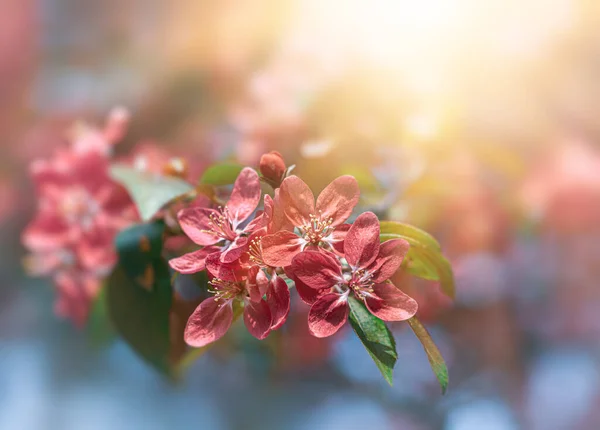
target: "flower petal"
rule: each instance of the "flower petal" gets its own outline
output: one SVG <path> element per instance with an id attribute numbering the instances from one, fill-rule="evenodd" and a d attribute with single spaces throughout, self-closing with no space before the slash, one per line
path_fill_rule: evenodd
<path id="1" fill-rule="evenodd" d="M 172 269 L 183 274 L 193 274 L 206 269 L 206 258 L 211 254 L 218 251 L 218 247 L 209 246 L 193 252 L 188 253 L 176 258 L 169 260 L 169 264 Z"/>
<path id="2" fill-rule="evenodd" d="M 418 307 L 417 302 L 409 296 L 400 290 L 394 284 L 389 283 L 380 283 L 373 286 L 373 295 L 365 297 L 365 303 L 370 312 L 374 315 L 385 321 L 403 321 L 412 317 L 416 314 Z"/>
<path id="3" fill-rule="evenodd" d="M 281 202 L 280 193 L 280 187 L 274 191 L 274 197 L 269 204 L 272 206 L 271 215 L 271 222 L 267 226 L 268 232 L 273 233 L 277 232 L 281 230 L 286 230 L 293 231 L 295 225 L 289 220 L 284 211 L 284 208 Z M 267 201 L 265 198 L 265 211 L 267 211 Z"/>
<path id="4" fill-rule="evenodd" d="M 239 236 L 229 246 L 226 250 L 221 253 L 221 262 L 227 263 L 231 263 L 239 259 L 242 254 L 247 250 L 249 243 L 248 238 Z"/>
<path id="5" fill-rule="evenodd" d="M 308 319 L 308 327 L 310 332 L 313 336 L 321 338 L 330 336 L 337 332 L 342 327 L 346 321 L 348 316 L 349 308 L 346 294 L 331 293 L 323 296 L 314 303 L 309 312 Z"/>
<path id="6" fill-rule="evenodd" d="M 284 267 L 290 265 L 294 257 L 301 252 L 303 241 L 300 237 L 292 232 L 283 230 L 274 234 L 265 236 L 261 239 L 263 261 L 268 265 L 274 267 Z"/>
<path id="7" fill-rule="evenodd" d="M 328 289 L 317 290 L 310 287 L 305 284 L 295 276 L 294 269 L 292 266 L 288 266 L 284 268 L 284 270 L 287 276 L 294 281 L 295 287 L 298 294 L 302 301 L 309 305 L 314 304 L 318 298 L 328 293 Z"/>
<path id="8" fill-rule="evenodd" d="M 244 322 L 251 335 L 260 340 L 266 338 L 270 332 L 272 323 L 271 313 L 269 307 L 265 301 L 261 300 L 257 302 L 247 301 L 244 308 Z"/>
<path id="9" fill-rule="evenodd" d="M 348 231 L 352 224 L 342 224 L 337 226 L 330 236 L 328 240 L 334 251 L 342 255 L 344 254 L 344 242 Z"/>
<path id="10" fill-rule="evenodd" d="M 218 216 L 217 210 L 206 208 L 194 207 L 183 209 L 178 213 L 179 224 L 186 235 L 195 243 L 203 246 L 216 244 L 220 240 L 219 236 L 212 232 L 210 217 L 211 215 Z"/>
<path id="11" fill-rule="evenodd" d="M 289 221 L 295 226 L 302 226 L 310 222 L 310 215 L 315 213 L 315 204 L 314 195 L 306 183 L 296 176 L 290 176 L 283 180 L 279 192 L 279 203 Z"/>
<path id="12" fill-rule="evenodd" d="M 394 239 L 381 243 L 378 257 L 372 265 L 372 269 L 368 270 L 374 274 L 373 282 L 380 283 L 389 279 L 398 269 L 402 263 L 410 247 L 409 243 L 403 239 Z"/>
<path id="13" fill-rule="evenodd" d="M 380 244 L 379 236 L 380 232 L 379 220 L 375 214 L 371 212 L 365 212 L 358 217 L 349 229 L 344 242 L 344 251 L 347 262 L 354 268 L 364 268 L 370 265 L 376 259 L 379 252 Z"/>
<path id="14" fill-rule="evenodd" d="M 205 300 L 197 307 L 189 318 L 184 333 L 184 339 L 187 344 L 193 347 L 202 347 L 219 339 L 225 334 L 231 325 L 233 318 L 233 312 L 231 302 L 217 302 L 213 296 Z"/>
<path id="15" fill-rule="evenodd" d="M 290 292 L 286 282 L 280 277 L 275 275 L 271 280 L 267 292 L 267 300 L 272 316 L 272 324 L 271 329 L 274 330 L 282 326 L 286 321 L 290 308 Z"/>
<path id="16" fill-rule="evenodd" d="M 269 218 L 266 218 L 264 212 L 258 210 L 255 216 L 243 229 L 243 232 L 250 234 L 253 232 L 266 226 Z"/>
<path id="17" fill-rule="evenodd" d="M 27 226 L 22 235 L 22 240 L 24 244 L 29 250 L 33 251 L 56 250 L 66 245 L 69 240 L 69 227 L 62 218 L 57 215 L 45 212 L 42 212 Z"/>
<path id="18" fill-rule="evenodd" d="M 228 281 L 240 281 L 245 274 L 245 270 L 240 265 L 238 261 L 231 263 L 224 263 L 220 261 L 220 252 L 214 252 L 206 257 L 205 264 L 208 271 L 213 277 Z"/>
<path id="19" fill-rule="evenodd" d="M 259 266 L 252 266 L 248 271 L 247 279 L 246 284 L 246 289 L 249 295 L 251 301 L 257 302 L 263 299 L 262 298 L 267 292 L 269 285 L 269 280 Z"/>
<path id="20" fill-rule="evenodd" d="M 358 202 L 360 193 L 358 183 L 354 177 L 349 175 L 345 175 L 335 179 L 321 192 L 316 201 L 316 211 L 321 215 L 322 219 L 326 219 L 330 218 L 333 220 L 332 225 L 334 227 L 345 222 Z"/>
<path id="21" fill-rule="evenodd" d="M 236 180 L 234 186 L 231 196 L 226 206 L 229 211 L 231 220 L 234 225 L 247 219 L 257 207 L 261 197 L 261 191 L 259 177 L 257 173 L 252 168 L 246 167 L 241 171 Z"/>
<path id="22" fill-rule="evenodd" d="M 312 251 L 306 251 L 298 254 L 293 260 L 291 265 L 295 276 L 301 281 L 311 288 L 318 289 L 330 288 L 343 281 L 341 264 L 332 254 L 324 252 Z"/>

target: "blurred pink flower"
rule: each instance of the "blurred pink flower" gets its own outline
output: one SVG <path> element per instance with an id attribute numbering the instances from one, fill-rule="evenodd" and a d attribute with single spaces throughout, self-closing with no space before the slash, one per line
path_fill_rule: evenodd
<path id="1" fill-rule="evenodd" d="M 525 181 L 521 189 L 521 200 L 525 209 L 531 216 L 540 220 L 547 226 L 555 230 L 564 232 L 587 231 L 591 228 L 597 228 L 600 218 L 600 151 L 583 141 L 575 140 L 568 140 L 554 150 L 536 167 Z"/>
<path id="2" fill-rule="evenodd" d="M 59 149 L 49 160 L 35 160 L 29 168 L 35 187 L 37 198 L 37 213 L 23 233 L 22 241 L 31 254 L 26 259 L 26 267 L 32 274 L 50 276 L 54 279 L 58 294 L 57 309 L 59 315 L 70 318 L 78 325 L 83 324 L 101 278 L 109 273 L 117 258 L 113 240 L 118 232 L 138 219 L 137 211 L 125 190 L 108 177 L 108 155 L 114 142 L 109 139 L 121 135 L 120 124 L 111 123 L 112 119 L 122 121 L 120 117 L 110 119 L 108 129 L 98 130 L 87 126 L 79 127 L 75 132 L 74 139 L 69 147 Z"/>

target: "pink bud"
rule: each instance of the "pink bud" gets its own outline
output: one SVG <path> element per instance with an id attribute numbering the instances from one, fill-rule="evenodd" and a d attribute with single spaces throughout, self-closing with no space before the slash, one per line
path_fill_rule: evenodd
<path id="1" fill-rule="evenodd" d="M 286 166 L 282 156 L 278 151 L 272 151 L 261 156 L 259 168 L 261 173 L 264 178 L 276 188 L 279 187 L 280 184 L 286 171 Z"/>

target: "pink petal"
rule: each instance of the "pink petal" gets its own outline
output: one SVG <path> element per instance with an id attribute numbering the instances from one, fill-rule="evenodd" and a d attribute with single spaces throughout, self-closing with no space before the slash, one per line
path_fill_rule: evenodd
<path id="1" fill-rule="evenodd" d="M 257 207 L 261 197 L 261 191 L 259 177 L 257 173 L 252 168 L 246 167 L 240 173 L 235 182 L 231 196 L 226 206 L 230 214 L 230 218 L 234 224 L 240 223 L 248 218 Z"/>
<path id="2" fill-rule="evenodd" d="M 330 218 L 333 220 L 332 225 L 334 227 L 345 222 L 358 202 L 360 193 L 358 183 L 353 176 L 346 175 L 337 178 L 328 185 L 320 194 L 317 199 L 316 206 L 317 213 L 321 214 L 322 219 L 326 219 Z"/>
<path id="3" fill-rule="evenodd" d="M 403 239 L 393 239 L 382 243 L 380 246 L 379 255 L 369 270 L 374 274 L 373 282 L 380 283 L 389 279 L 399 268 L 410 247 L 409 243 Z"/>
<path id="4" fill-rule="evenodd" d="M 207 208 L 194 207 L 183 209 L 178 213 L 179 224 L 186 235 L 195 243 L 203 246 L 216 244 L 221 238 L 213 232 L 210 223 L 210 215 L 217 216 L 219 215 L 216 210 Z"/>
<path id="5" fill-rule="evenodd" d="M 290 176 L 283 180 L 279 192 L 279 203 L 289 221 L 295 226 L 302 226 L 310 222 L 310 215 L 315 213 L 315 206 L 314 195 L 306 183 L 296 176 Z"/>
<path id="6" fill-rule="evenodd" d="M 339 283 L 343 282 L 342 269 L 339 261 L 331 254 L 323 252 L 306 251 L 300 253 L 293 259 L 292 264 L 294 275 L 300 280 L 308 286 L 315 289 L 319 289 L 330 288 Z"/>
<path id="7" fill-rule="evenodd" d="M 249 234 L 253 232 L 266 226 L 267 224 L 267 219 L 262 211 L 257 211 L 256 215 L 253 220 L 246 225 L 243 230 L 244 233 L 248 233 Z"/>
<path id="8" fill-rule="evenodd" d="M 41 213 L 28 225 L 23 233 L 22 238 L 23 243 L 30 251 L 40 251 L 57 249 L 65 245 L 69 240 L 69 227 L 59 216 L 48 213 Z"/>
<path id="9" fill-rule="evenodd" d="M 365 303 L 370 312 L 374 315 L 385 321 L 403 321 L 412 317 L 416 314 L 418 307 L 417 302 L 409 296 L 390 283 L 380 283 L 373 286 L 374 291 L 372 296 L 366 296 Z"/>
<path id="10" fill-rule="evenodd" d="M 290 309 L 290 292 L 286 282 L 280 277 L 275 275 L 271 280 L 267 292 L 267 300 L 272 316 L 272 330 L 278 329 L 280 327 L 285 323 Z"/>
<path id="11" fill-rule="evenodd" d="M 229 246 L 226 250 L 221 253 L 221 262 L 228 263 L 234 262 L 240 258 L 243 253 L 248 249 L 249 242 L 247 237 L 237 237 Z"/>
<path id="12" fill-rule="evenodd" d="M 270 332 L 272 323 L 271 313 L 269 307 L 265 301 L 261 300 L 257 302 L 248 301 L 244 308 L 244 322 L 250 334 L 260 340 L 266 338 Z"/>
<path id="13" fill-rule="evenodd" d="M 193 347 L 202 347 L 221 338 L 227 331 L 231 325 L 233 318 L 233 312 L 231 302 L 217 302 L 213 296 L 203 301 L 195 310 L 189 318 L 184 333 L 184 339 L 187 344 Z"/>
<path id="14" fill-rule="evenodd" d="M 286 230 L 293 231 L 294 226 L 285 214 L 283 204 L 281 203 L 280 192 L 279 188 L 274 191 L 274 197 L 271 202 L 272 207 L 270 221 L 267 225 L 268 232 L 273 233 L 277 232 L 281 230 Z M 265 199 L 265 211 L 267 211 L 267 199 Z"/>
<path id="15" fill-rule="evenodd" d="M 344 242 L 344 251 L 347 262 L 354 268 L 366 268 L 376 259 L 379 252 L 380 244 L 379 236 L 380 232 L 379 220 L 375 214 L 371 212 L 365 212 L 358 217 L 349 229 Z"/>
<path id="16" fill-rule="evenodd" d="M 295 287 L 298 294 L 302 301 L 309 305 L 315 304 L 318 298 L 328 293 L 328 289 L 317 290 L 310 287 L 305 284 L 295 276 L 294 269 L 292 266 L 288 266 L 284 269 L 287 276 L 294 281 Z"/>
<path id="17" fill-rule="evenodd" d="M 252 266 L 248 271 L 247 279 L 246 284 L 246 289 L 250 297 L 250 301 L 256 302 L 260 301 L 266 293 L 269 285 L 269 281 L 267 277 L 263 271 L 257 266 Z"/>
<path id="18" fill-rule="evenodd" d="M 238 261 L 231 263 L 224 263 L 220 261 L 220 252 L 214 252 L 206 257 L 205 264 L 208 271 L 213 277 L 228 281 L 240 281 L 245 274 L 245 270 L 240 265 Z"/>
<path id="19" fill-rule="evenodd" d="M 344 242 L 348 231 L 352 224 L 342 224 L 337 226 L 333 232 L 329 241 L 335 251 L 341 255 L 345 254 L 344 253 Z"/>
<path id="20" fill-rule="evenodd" d="M 301 250 L 303 240 L 293 232 L 283 230 L 271 235 L 264 236 L 261 241 L 263 260 L 267 265 L 274 267 L 284 267 L 290 265 L 293 259 Z"/>
<path id="21" fill-rule="evenodd" d="M 308 327 L 310 332 L 313 336 L 321 338 L 330 336 L 337 332 L 342 327 L 346 321 L 348 316 L 349 308 L 347 301 L 347 294 L 330 293 L 323 296 L 314 303 L 309 312 L 308 319 Z"/>
<path id="22" fill-rule="evenodd" d="M 169 260 L 169 264 L 172 269 L 183 274 L 193 274 L 206 269 L 206 258 L 213 253 L 218 252 L 218 248 L 210 246 L 199 250 L 185 254 L 179 257 Z"/>

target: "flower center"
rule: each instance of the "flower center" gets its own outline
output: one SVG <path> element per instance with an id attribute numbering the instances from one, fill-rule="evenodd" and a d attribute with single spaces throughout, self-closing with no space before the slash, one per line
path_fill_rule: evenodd
<path id="1" fill-rule="evenodd" d="M 64 196 L 60 207 L 63 215 L 69 223 L 78 225 L 86 230 L 92 227 L 94 219 L 100 211 L 100 207 L 97 201 L 85 189 L 78 187 L 70 189 Z"/>
<path id="2" fill-rule="evenodd" d="M 220 206 L 218 208 L 219 213 L 213 213 L 209 216 L 209 220 L 210 232 L 226 240 L 232 241 L 236 239 L 237 235 L 232 226 L 229 215 L 229 211 L 227 207 L 224 208 Z"/>
<path id="3" fill-rule="evenodd" d="M 242 285 L 236 282 L 223 280 L 218 278 L 214 278 L 208 283 L 215 288 L 207 290 L 211 293 L 215 295 L 215 301 L 226 301 L 231 300 L 241 295 L 244 291 Z"/>
<path id="4" fill-rule="evenodd" d="M 368 296 L 370 296 L 373 292 L 373 288 L 374 282 L 372 281 L 373 275 L 364 269 L 360 269 L 352 273 L 352 277 L 348 283 L 349 288 L 353 290 L 355 295 L 359 298 L 364 300 Z"/>
<path id="5" fill-rule="evenodd" d="M 311 214 L 310 217 L 310 222 L 298 228 L 300 231 L 307 244 L 315 245 L 317 246 L 334 231 L 334 227 L 331 226 L 334 218 L 321 219 L 321 214 L 318 216 Z"/>

